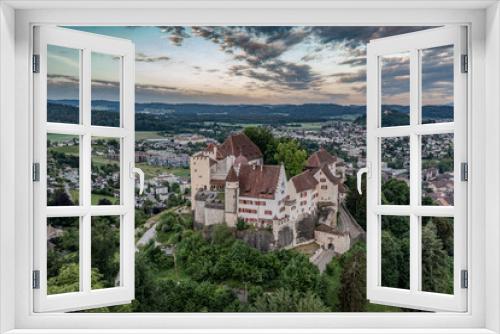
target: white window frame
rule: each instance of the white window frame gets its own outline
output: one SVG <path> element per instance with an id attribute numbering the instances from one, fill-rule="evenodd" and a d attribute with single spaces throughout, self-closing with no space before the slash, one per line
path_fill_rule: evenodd
<path id="1" fill-rule="evenodd" d="M 467 269 L 467 181 L 461 179 L 461 163 L 467 163 L 467 85 L 468 73 L 462 73 L 462 55 L 467 55 L 467 29 L 463 26 L 448 26 L 372 40 L 367 47 L 367 80 L 372 80 L 367 86 L 367 163 L 369 169 L 367 183 L 367 298 L 375 303 L 434 311 L 444 310 L 462 312 L 466 311 L 467 290 L 461 286 L 462 271 Z M 453 45 L 453 91 L 454 119 L 450 122 L 422 124 L 422 90 L 421 86 L 422 78 L 421 50 L 447 45 Z M 422 262 L 421 217 L 453 217 L 453 255 L 453 294 L 445 294 L 422 291 Z M 422 195 L 421 136 L 435 134 L 453 134 L 454 152 L 454 204 L 449 206 L 430 206 L 421 204 Z M 408 217 L 410 239 L 409 250 L 410 285 L 408 290 L 381 286 L 382 271 L 382 260 L 381 219 L 383 215 Z M 382 127 L 381 122 L 382 115 L 381 104 L 382 89 L 381 78 L 382 65 L 381 57 L 400 54 L 408 53 L 409 65 L 409 125 Z M 406 205 L 384 205 L 381 201 L 382 178 L 381 169 L 382 148 L 381 143 L 382 139 L 404 137 L 409 139 L 409 174 L 410 202 Z"/>
<path id="2" fill-rule="evenodd" d="M 33 75 L 34 93 L 33 117 L 34 127 L 34 161 L 39 167 L 39 181 L 33 183 L 34 207 L 34 220 L 33 233 L 34 237 L 33 268 L 39 272 L 39 288 L 34 289 L 34 312 L 69 311 L 129 303 L 134 299 L 134 257 L 135 253 L 134 234 L 134 180 L 135 134 L 134 129 L 135 63 L 135 47 L 129 40 L 49 26 L 36 26 L 34 30 L 34 53 L 38 55 L 40 63 L 39 72 Z M 79 282 L 80 290 L 76 292 L 48 295 L 47 290 L 47 227 L 46 220 L 52 217 L 79 217 Z M 47 71 L 48 45 L 55 45 L 73 49 L 79 53 L 79 124 L 72 124 L 49 122 L 47 116 Z M 47 206 L 47 133 L 79 136 L 79 205 L 69 206 Z M 119 218 L 120 285 L 116 287 L 92 290 L 91 285 L 91 219 L 98 216 L 114 216 Z M 116 127 L 91 125 L 91 106 L 92 52 L 119 57 L 119 68 L 118 77 L 120 90 L 119 95 L 120 100 L 119 123 Z M 119 172 L 120 176 L 120 205 L 91 205 L 91 173 L 92 137 L 111 138 L 118 140 L 120 144 Z"/>
<path id="3" fill-rule="evenodd" d="M 115 333 L 126 328 L 128 333 L 173 332 L 177 329 L 189 329 L 193 332 L 217 333 L 255 332 L 334 333 L 347 332 L 370 333 L 439 333 L 500 333 L 499 241 L 500 199 L 499 118 L 500 100 L 500 10 L 496 1 L 360 1 L 293 1 L 286 4 L 276 1 L 254 1 L 201 3 L 196 1 L 177 2 L 139 1 L 116 2 L 103 0 L 98 2 L 86 1 L 23 1 L 11 0 L 0 3 L 0 156 L 2 163 L 0 167 L 0 331 L 18 333 L 62 332 L 67 333 Z M 32 202 L 25 202 L 31 192 L 32 132 L 30 56 L 31 52 L 31 28 L 33 24 L 153 25 L 167 23 L 173 25 L 373 25 L 466 24 L 470 26 L 471 82 L 468 129 L 471 135 L 468 144 L 470 154 L 469 210 L 468 253 L 471 260 L 468 295 L 468 311 L 464 313 L 402 313 L 376 314 L 364 313 L 342 314 L 121 314 L 33 314 L 31 288 Z"/>

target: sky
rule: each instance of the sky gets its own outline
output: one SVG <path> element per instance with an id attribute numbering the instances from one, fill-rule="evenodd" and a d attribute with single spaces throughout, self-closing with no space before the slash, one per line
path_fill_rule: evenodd
<path id="1" fill-rule="evenodd" d="M 369 40 L 423 29 L 423 27 L 264 26 L 233 27 L 229 26 L 203 27 L 160 26 L 156 27 L 71 27 L 79 30 L 129 39 L 136 45 L 136 102 L 235 104 L 279 104 L 328 103 L 364 105 L 366 101 L 366 45 Z M 436 48 L 422 53 L 423 89 L 422 99 L 424 104 L 449 104 L 452 100 L 452 54 L 449 48 Z M 79 55 L 77 51 L 49 45 L 48 60 L 48 89 L 49 99 L 71 99 L 78 96 Z M 408 104 L 409 71 L 407 55 L 393 55 L 383 62 L 382 70 L 383 92 L 385 103 L 398 104 Z M 92 99 L 118 100 L 119 59 L 111 55 L 92 54 Z"/>

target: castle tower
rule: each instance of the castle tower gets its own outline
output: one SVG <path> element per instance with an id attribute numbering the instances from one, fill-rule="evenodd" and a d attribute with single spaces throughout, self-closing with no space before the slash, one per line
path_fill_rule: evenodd
<path id="1" fill-rule="evenodd" d="M 194 210 L 195 206 L 195 197 L 198 191 L 205 189 L 210 189 L 210 158 L 202 152 L 194 155 L 190 158 L 191 191 L 191 209 Z"/>
<path id="2" fill-rule="evenodd" d="M 225 220 L 227 225 L 231 227 L 235 227 L 237 222 L 237 206 L 239 191 L 239 181 L 236 172 L 233 167 L 231 167 L 226 178 L 225 183 Z"/>

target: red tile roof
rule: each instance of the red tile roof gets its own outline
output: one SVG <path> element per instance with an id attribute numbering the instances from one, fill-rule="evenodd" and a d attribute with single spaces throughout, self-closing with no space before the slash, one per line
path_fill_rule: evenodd
<path id="1" fill-rule="evenodd" d="M 307 190 L 315 189 L 315 188 L 318 183 L 318 181 L 313 177 L 314 173 L 309 170 L 307 170 L 291 178 L 291 180 L 295 186 L 296 192 L 301 192 Z"/>
<path id="2" fill-rule="evenodd" d="M 264 157 L 258 146 L 253 143 L 244 133 L 237 133 L 231 135 L 220 145 L 218 150 L 224 158 L 230 155 L 237 157 L 241 155 L 250 160 L 258 159 Z"/>
<path id="3" fill-rule="evenodd" d="M 235 170 L 234 169 L 232 165 L 231 167 L 226 178 L 226 182 L 236 182 L 238 181 L 238 177 Z"/>
<path id="4" fill-rule="evenodd" d="M 266 165 L 262 166 L 248 165 L 242 165 L 239 170 L 239 174 L 240 196 L 260 198 L 273 199 L 277 188 L 281 170 L 281 166 L 277 165 Z"/>
<path id="5" fill-rule="evenodd" d="M 320 149 L 311 155 L 308 159 L 306 165 L 306 167 L 311 168 L 319 168 L 329 164 L 335 163 L 337 159 L 333 156 L 327 151 L 323 148 L 320 148 Z"/>

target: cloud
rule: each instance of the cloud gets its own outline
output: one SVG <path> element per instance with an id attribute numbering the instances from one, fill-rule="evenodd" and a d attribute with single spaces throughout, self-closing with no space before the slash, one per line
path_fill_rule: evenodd
<path id="1" fill-rule="evenodd" d="M 182 26 L 160 26 L 160 31 L 163 33 L 168 33 L 169 37 L 168 38 L 173 45 L 180 46 L 184 40 L 185 38 L 189 38 L 191 36 L 186 32 L 186 28 Z"/>
<path id="2" fill-rule="evenodd" d="M 79 85 L 79 80 L 77 77 L 68 75 L 64 75 L 48 74 L 47 77 L 47 81 L 48 85 L 58 86 L 67 85 Z"/>
<path id="3" fill-rule="evenodd" d="M 159 92 L 167 92 L 178 91 L 180 90 L 176 87 L 167 86 L 163 85 L 145 84 L 135 84 L 136 90 L 145 90 Z"/>
<path id="4" fill-rule="evenodd" d="M 271 85 L 266 85 L 266 87 L 273 89 L 281 89 L 285 88 L 297 90 L 304 90 L 318 86 L 322 81 L 322 77 L 312 71 L 310 66 L 306 64 L 298 64 L 290 62 L 286 62 L 281 60 L 272 60 L 264 63 L 257 67 L 255 67 L 249 64 L 243 65 L 233 65 L 229 70 L 229 74 L 235 76 L 242 76 L 269 84 L 276 85 L 276 88 Z"/>
<path id="5" fill-rule="evenodd" d="M 364 69 L 353 72 L 342 72 L 333 74 L 330 76 L 336 78 L 336 82 L 341 83 L 345 83 L 349 84 L 354 83 L 362 83 L 366 82 L 366 71 L 367 70 Z"/>
<path id="6" fill-rule="evenodd" d="M 366 57 L 351 57 L 349 58 L 344 60 L 338 63 L 340 65 L 349 65 L 352 67 L 361 66 L 365 66 L 366 64 Z"/>
<path id="7" fill-rule="evenodd" d="M 452 46 L 445 46 L 424 50 L 422 53 L 422 105 L 444 103 L 453 103 L 453 98 L 454 70 L 453 65 L 454 65 L 453 50 Z"/>
<path id="8" fill-rule="evenodd" d="M 159 62 L 165 62 L 170 60 L 170 57 L 166 56 L 150 56 L 145 54 L 141 52 L 137 52 L 135 58 L 136 62 L 154 63 Z"/>
<path id="9" fill-rule="evenodd" d="M 223 52 L 232 56 L 233 60 L 244 63 L 244 65 L 233 65 L 228 73 L 235 76 L 242 76 L 268 84 L 272 83 L 283 88 L 297 89 L 302 90 L 310 88 L 320 83 L 320 76 L 313 72 L 311 66 L 280 60 L 281 56 L 292 47 L 302 42 L 308 37 L 309 33 L 307 29 L 302 27 L 192 27 L 193 34 L 217 44 Z"/>
<path id="10" fill-rule="evenodd" d="M 368 41 L 373 39 L 408 33 L 411 32 L 427 29 L 432 27 L 414 26 L 390 26 L 372 27 L 332 26 L 318 26 L 311 28 L 312 34 L 324 44 L 332 44 L 337 45 L 341 44 L 346 47 L 351 49 L 355 49 L 359 47 L 364 47 Z"/>
<path id="11" fill-rule="evenodd" d="M 282 87 L 302 90 L 312 88 L 322 82 L 321 75 L 313 72 L 311 66 L 282 60 L 281 56 L 295 46 L 309 39 L 314 39 L 320 44 L 315 52 L 319 52 L 326 47 L 338 46 L 347 50 L 348 57 L 338 64 L 354 67 L 366 65 L 366 60 L 364 47 L 370 39 L 409 32 L 424 29 L 428 27 L 302 27 L 284 26 L 274 27 L 270 26 L 256 27 L 209 27 L 195 26 L 190 29 L 192 35 L 206 39 L 218 45 L 221 51 L 232 56 L 233 60 L 244 63 L 245 67 L 234 67 L 228 71 L 230 75 L 243 76 L 265 83 L 273 83 Z M 161 27 L 161 31 L 169 34 L 169 38 L 176 45 L 180 46 L 185 39 L 190 37 L 188 30 L 183 27 Z M 339 73 L 337 77 L 339 83 L 351 83 L 365 81 L 366 75 L 363 70 L 351 73 Z M 318 55 L 312 53 L 302 57 L 301 62 L 311 62 L 317 59 Z"/>

